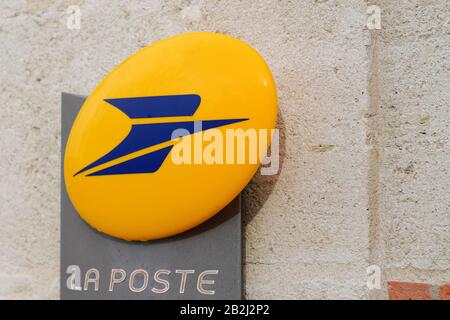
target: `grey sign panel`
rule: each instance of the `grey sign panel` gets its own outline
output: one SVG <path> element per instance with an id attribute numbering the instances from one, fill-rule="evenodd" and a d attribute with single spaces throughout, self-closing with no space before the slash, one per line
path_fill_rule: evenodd
<path id="1" fill-rule="evenodd" d="M 76 212 L 68 197 L 64 183 L 61 183 L 61 255 L 60 286 L 62 299 L 241 299 L 241 201 L 239 196 L 219 213 L 203 224 L 191 230 L 176 236 L 161 240 L 146 242 L 129 242 L 110 237 L 95 230 L 85 223 Z M 86 97 L 63 93 L 62 98 L 62 125 L 61 129 L 62 163 L 63 168 L 65 146 L 74 120 Z"/>

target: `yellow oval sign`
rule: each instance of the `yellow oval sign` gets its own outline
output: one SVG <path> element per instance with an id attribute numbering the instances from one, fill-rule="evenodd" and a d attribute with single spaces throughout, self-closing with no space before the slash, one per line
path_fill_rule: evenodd
<path id="1" fill-rule="evenodd" d="M 245 43 L 229 36 L 211 33 L 190 33 L 159 41 L 139 51 L 115 68 L 97 87 L 83 105 L 74 123 L 67 143 L 64 161 L 64 174 L 67 191 L 74 206 L 82 218 L 94 228 L 109 235 L 128 240 L 152 240 L 173 235 L 194 227 L 216 214 L 240 193 L 256 172 L 270 140 L 270 129 L 275 127 L 277 108 L 275 85 L 270 70 L 259 54 Z"/>

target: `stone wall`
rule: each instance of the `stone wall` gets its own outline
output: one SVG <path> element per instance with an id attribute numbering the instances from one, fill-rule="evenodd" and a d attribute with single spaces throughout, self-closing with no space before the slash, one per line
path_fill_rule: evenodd
<path id="1" fill-rule="evenodd" d="M 139 49 L 159 39 L 190 31 L 212 31 L 228 34 L 246 41 L 260 52 L 271 68 L 277 84 L 279 99 L 279 127 L 281 131 L 281 169 L 277 176 L 256 176 L 245 192 L 245 292 L 247 298 L 288 298 L 299 299 L 322 298 L 387 298 L 387 280 L 421 281 L 437 285 L 450 282 L 450 206 L 449 89 L 448 2 L 444 0 L 414 1 L 313 1 L 134 1 L 31 0 L 3 2 L 0 6 L 0 89 L 0 217 L 3 225 L 0 235 L 0 298 L 59 298 L 59 279 L 60 95 L 62 91 L 87 95 L 114 66 Z M 381 290 L 368 290 L 366 268 L 374 263 L 382 269 Z M 67 7 L 77 4 L 81 10 L 81 29 L 67 28 Z M 381 10 L 381 29 L 370 30 L 365 24 L 374 14 L 366 8 L 376 4 Z"/>

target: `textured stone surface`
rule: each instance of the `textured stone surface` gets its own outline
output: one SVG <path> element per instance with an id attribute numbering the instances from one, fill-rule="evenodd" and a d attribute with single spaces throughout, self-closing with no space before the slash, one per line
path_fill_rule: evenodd
<path id="1" fill-rule="evenodd" d="M 436 286 L 446 282 L 450 279 L 450 169 L 450 150 L 449 146 L 450 118 L 450 80 L 449 75 L 450 55 L 448 27 L 448 12 L 450 5 L 448 1 L 414 1 L 402 2 L 380 1 L 379 5 L 382 9 L 382 28 L 377 36 L 378 47 L 376 53 L 378 62 L 377 71 L 379 75 L 379 116 L 381 125 L 378 131 L 380 135 L 379 143 L 381 160 L 379 166 L 379 213 L 381 222 L 378 227 L 380 243 L 377 248 L 385 278 L 389 280 L 414 281 L 423 281 Z"/>
<path id="2" fill-rule="evenodd" d="M 281 149 L 282 167 L 278 177 L 257 177 L 244 194 L 246 209 L 246 293 L 248 298 L 366 298 L 365 282 L 368 253 L 367 190 L 367 145 L 365 139 L 367 96 L 368 59 L 366 47 L 369 43 L 369 34 L 365 29 L 365 4 L 355 0 L 351 4 L 295 2 L 291 8 L 285 6 L 278 11 L 267 10 L 266 15 L 256 21 L 267 21 L 274 29 L 264 45 L 258 47 L 267 59 L 274 73 L 279 90 L 280 126 L 285 146 Z M 283 39 L 273 37 L 273 32 Z"/>
<path id="3" fill-rule="evenodd" d="M 229 34 L 248 42 L 260 52 L 272 69 L 278 87 L 281 137 L 281 170 L 278 176 L 257 176 L 245 191 L 246 293 L 247 298 L 387 298 L 387 287 L 372 296 L 366 286 L 366 267 L 374 262 L 381 266 L 384 279 L 446 283 L 449 278 L 449 153 L 448 26 L 445 14 L 448 10 L 447 1 L 378 1 L 382 12 L 382 30 L 370 32 L 366 27 L 366 1 L 127 1 L 4 1 L 0 6 L 0 90 L 0 215 L 2 222 L 0 265 L 0 298 L 58 298 L 59 254 L 59 191 L 60 95 L 61 91 L 88 94 L 113 67 L 134 52 L 158 39 L 189 31 L 214 31 Z M 81 7 L 81 30 L 69 30 L 66 26 L 68 6 L 74 3 Z"/>

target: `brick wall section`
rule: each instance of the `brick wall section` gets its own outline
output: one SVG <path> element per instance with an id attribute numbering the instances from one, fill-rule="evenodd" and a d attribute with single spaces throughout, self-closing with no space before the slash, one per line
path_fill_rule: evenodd
<path id="1" fill-rule="evenodd" d="M 389 281 L 388 286 L 389 300 L 432 300 L 431 289 L 431 285 L 424 283 L 405 282 L 395 281 Z"/>
<path id="2" fill-rule="evenodd" d="M 440 286 L 440 299 L 443 300 L 450 300 L 450 284 L 445 284 Z"/>
<path id="3" fill-rule="evenodd" d="M 388 288 L 389 300 L 450 300 L 450 284 L 444 284 L 439 286 L 438 289 L 440 290 L 432 290 L 432 286 L 432 285 L 425 283 L 408 282 L 396 281 L 388 281 Z M 437 291 L 439 291 L 439 296 L 437 295 Z M 437 287 L 433 287 L 433 288 L 437 289 Z"/>

